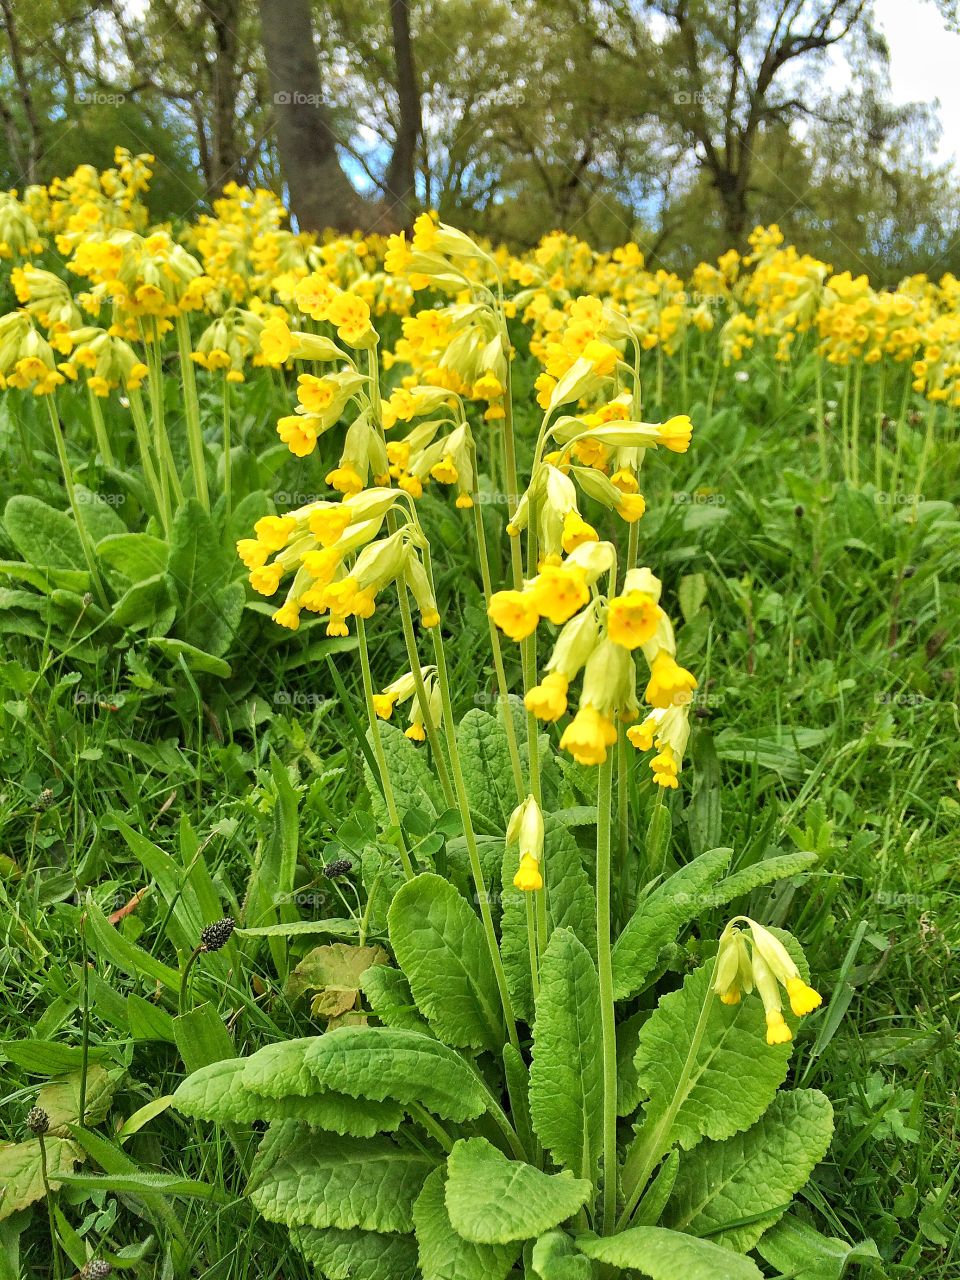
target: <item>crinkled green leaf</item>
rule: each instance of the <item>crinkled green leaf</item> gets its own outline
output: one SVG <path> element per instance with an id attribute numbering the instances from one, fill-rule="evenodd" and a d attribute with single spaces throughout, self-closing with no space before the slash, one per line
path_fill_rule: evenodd
<path id="1" fill-rule="evenodd" d="M 266 1046 L 244 1060 L 243 1084 L 246 1088 L 269 1097 L 278 1098 L 290 1095 L 306 1096 L 317 1092 L 318 1084 L 306 1065 L 308 1050 L 321 1038 L 311 1036 L 282 1041 Z"/>
<path id="2" fill-rule="evenodd" d="M 475 707 L 464 716 L 457 728 L 457 740 L 471 811 L 490 830 L 505 831 L 507 822 L 517 803 L 517 798 L 506 732 L 500 717 Z"/>
<path id="3" fill-rule="evenodd" d="M 464 1238 L 480 1244 L 501 1244 L 535 1237 L 561 1224 L 578 1212 L 593 1193 L 592 1184 L 565 1171 L 557 1174 L 546 1174 L 526 1163 L 509 1159 L 483 1137 L 458 1140 L 449 1155 L 447 1165 L 446 1205 L 452 1227 Z"/>
<path id="4" fill-rule="evenodd" d="M 579 1237 L 577 1242 L 581 1250 L 590 1257 L 621 1269 L 631 1269 L 652 1280 L 762 1280 L 762 1274 L 754 1261 L 710 1242 L 659 1227 L 648 1226 L 632 1228 L 607 1238 Z"/>
<path id="5" fill-rule="evenodd" d="M 572 1238 L 562 1231 L 550 1231 L 535 1242 L 531 1256 L 531 1267 L 538 1280 L 591 1280 L 595 1273 L 593 1261 L 580 1252 Z"/>
<path id="6" fill-rule="evenodd" d="M 402 729 L 389 722 L 379 722 L 378 727 L 397 806 L 401 818 L 413 810 L 419 810 L 429 817 L 436 817 L 445 809 L 438 783 L 425 749 L 418 749 L 405 735 Z M 371 807 L 379 825 L 385 828 L 391 824 L 383 796 L 365 761 L 364 774 Z"/>
<path id="7" fill-rule="evenodd" d="M 429 873 L 417 876 L 398 891 L 388 913 L 389 938 L 399 964 L 405 974 L 418 1008 L 438 1037 L 456 1047 L 498 1051 L 505 1038 L 499 994 L 483 929 L 478 917 L 453 885 L 439 876 Z"/>
<path id="8" fill-rule="evenodd" d="M 417 1280 L 417 1243 L 412 1235 L 386 1234 L 349 1229 L 327 1228 L 299 1228 L 291 1232 L 291 1237 L 298 1248 L 327 1280 Z"/>
<path id="9" fill-rule="evenodd" d="M 33 1139 L 20 1143 L 0 1143 L 0 1221 L 42 1198 L 45 1193 L 43 1178 L 41 1149 L 39 1140 Z M 51 1189 L 61 1185 L 61 1178 L 71 1172 L 74 1166 L 84 1158 L 80 1148 L 73 1142 L 58 1137 L 47 1137 L 45 1143 L 48 1177 Z"/>
<path id="10" fill-rule="evenodd" d="M 797 874 L 810 869 L 819 861 L 818 856 L 811 852 L 796 852 L 770 857 L 738 871 L 718 882 L 709 896 L 712 906 L 721 906 L 762 886 Z"/>
<path id="11" fill-rule="evenodd" d="M 306 1063 L 314 1091 L 319 1085 L 355 1096 L 377 1100 L 392 1099 L 405 1106 L 417 1102 L 443 1118 L 459 1122 L 477 1118 L 486 1108 L 488 1102 L 482 1083 L 460 1056 L 432 1037 L 413 1031 L 387 1027 L 352 1026 L 338 1028 L 312 1040 Z"/>
<path id="12" fill-rule="evenodd" d="M 27 563 L 33 566 L 83 570 L 86 564 L 77 527 L 69 515 L 30 495 L 15 495 L 9 499 L 4 510 L 3 522 L 8 536 Z"/>
<path id="13" fill-rule="evenodd" d="M 635 1060 L 638 1047 L 640 1030 L 650 1015 L 650 1010 L 644 1009 L 618 1022 L 616 1029 L 617 1047 L 618 1097 L 617 1110 L 618 1116 L 625 1117 L 631 1115 L 638 1107 L 644 1095 L 638 1080 Z"/>
<path id="14" fill-rule="evenodd" d="M 359 1139 L 327 1134 L 302 1134 L 295 1138 L 262 1173 L 247 1192 L 252 1203 L 267 1220 L 316 1227 L 360 1228 L 378 1232 L 409 1232 L 413 1229 L 412 1208 L 425 1179 L 434 1166 L 431 1158 L 414 1149 L 402 1149 L 386 1138 Z"/>
<path id="15" fill-rule="evenodd" d="M 174 1106 L 184 1114 L 220 1123 L 251 1123 L 257 1120 L 277 1121 L 287 1119 L 340 1134 L 364 1137 L 397 1130 L 403 1118 L 403 1109 L 392 1100 L 379 1101 L 360 1099 L 332 1091 L 315 1092 L 306 1096 L 295 1094 L 280 1098 L 268 1097 L 253 1091 L 243 1082 L 244 1071 L 249 1059 L 227 1059 L 201 1068 L 181 1083 L 174 1096 Z"/>
<path id="16" fill-rule="evenodd" d="M 840 1280 L 851 1263 L 871 1265 L 882 1261 L 876 1245 L 871 1239 L 853 1245 L 839 1238 L 825 1236 L 793 1215 L 787 1213 L 777 1224 L 766 1231 L 757 1246 L 757 1252 L 780 1272 L 797 1280 Z"/>
<path id="17" fill-rule="evenodd" d="M 519 1243 L 489 1245 L 470 1242 L 458 1234 L 451 1225 L 445 1201 L 446 1172 L 438 1168 L 429 1175 L 414 1206 L 413 1213 L 418 1245 L 420 1271 L 424 1280 L 505 1280 L 522 1250 Z"/>
<path id="18" fill-rule="evenodd" d="M 645 980 L 654 968 L 660 951 L 675 939 L 681 927 L 696 916 L 703 909 L 708 891 L 729 865 L 732 850 L 720 848 L 708 851 L 683 867 L 643 899 L 613 947 L 614 999 L 621 1000 L 629 998 L 642 988 Z"/>
<path id="19" fill-rule="evenodd" d="M 649 1098 L 642 1133 L 649 1134 L 654 1125 L 663 1131 L 658 1146 L 664 1149 L 676 1142 L 687 1149 L 705 1137 L 720 1140 L 752 1125 L 765 1110 L 785 1079 L 791 1044 L 768 1046 L 762 1002 L 755 995 L 731 1007 L 712 997 L 706 1027 L 675 1117 L 670 1121 L 667 1111 L 676 1095 L 693 1039 L 694 1031 L 710 982 L 713 965 L 705 965 L 686 977 L 682 988 L 664 996 L 641 1030 L 636 1065 L 639 1084 Z"/>
<path id="20" fill-rule="evenodd" d="M 385 965 L 376 965 L 367 970 L 361 978 L 361 988 L 377 1018 L 386 1026 L 427 1033 L 428 1026 L 417 1010 L 409 985 L 401 970 Z"/>
<path id="21" fill-rule="evenodd" d="M 48 1115 L 50 1132 L 59 1137 L 69 1137 L 68 1125 L 80 1122 L 80 1098 L 82 1071 L 77 1071 L 64 1078 L 52 1081 L 41 1089 L 36 1102 Z M 89 1063 L 86 1075 L 86 1090 L 84 1102 L 85 1122 L 88 1127 L 98 1124 L 106 1117 L 117 1085 L 118 1077 L 116 1071 L 112 1074 L 96 1063 Z"/>
<path id="22" fill-rule="evenodd" d="M 817 1090 L 795 1090 L 779 1094 L 752 1128 L 720 1142 L 706 1142 L 681 1158 L 679 1175 L 665 1212 L 664 1223 L 694 1235 L 703 1236 L 743 1253 L 753 1248 L 763 1233 L 780 1218 L 829 1147 L 833 1130 L 833 1112 L 828 1098 Z"/>
<path id="23" fill-rule="evenodd" d="M 290 999 L 314 992 L 311 1007 L 314 1015 L 332 1019 L 354 1008 L 360 988 L 361 977 L 370 968 L 388 963 L 388 955 L 380 946 L 357 946 L 345 943 L 330 943 L 314 948 L 304 956 L 288 977 L 285 992 Z"/>
<path id="24" fill-rule="evenodd" d="M 534 1128 L 543 1146 L 551 1152 L 557 1162 L 582 1177 L 594 1179 L 602 1145 L 603 1086 L 599 980 L 593 959 L 574 933 L 566 928 L 555 930 L 541 959 L 540 990 L 536 1003 L 533 1056 L 530 1074 L 530 1105 Z"/>

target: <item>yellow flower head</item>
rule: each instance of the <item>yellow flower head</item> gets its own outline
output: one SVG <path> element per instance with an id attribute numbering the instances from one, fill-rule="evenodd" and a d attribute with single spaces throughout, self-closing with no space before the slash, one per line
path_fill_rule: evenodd
<path id="1" fill-rule="evenodd" d="M 557 625 L 565 623 L 590 599 L 585 570 L 575 564 L 546 565 L 531 586 L 532 593 L 537 612 Z"/>
<path id="2" fill-rule="evenodd" d="M 634 589 L 621 596 L 611 598 L 608 605 L 607 628 L 610 639 L 628 649 L 632 650 L 648 642 L 656 632 L 660 611 L 657 601 L 649 593 Z"/>
<path id="3" fill-rule="evenodd" d="M 290 599 L 278 610 L 272 616 L 273 621 L 281 626 L 296 631 L 300 626 L 300 607 L 296 600 Z"/>
<path id="4" fill-rule="evenodd" d="M 598 533 L 589 523 L 584 520 L 576 509 L 571 509 L 566 512 L 563 518 L 561 544 L 565 552 L 569 554 L 585 542 L 598 541 L 599 537 Z"/>
<path id="5" fill-rule="evenodd" d="M 578 763 L 589 766 L 602 764 L 606 759 L 608 747 L 616 743 L 617 731 L 612 721 L 588 704 L 584 704 L 561 736 L 560 748 L 568 751 Z"/>
<path id="6" fill-rule="evenodd" d="M 688 450 L 692 433 L 692 423 L 688 415 L 679 415 L 671 418 L 659 427 L 659 441 L 669 450 L 680 453 L 684 453 Z"/>
<path id="7" fill-rule="evenodd" d="M 543 888 L 543 880 L 538 860 L 530 854 L 522 854 L 518 870 L 513 881 L 515 887 L 526 892 L 538 891 Z"/>
<path id="8" fill-rule="evenodd" d="M 347 495 L 357 494 L 361 492 L 364 486 L 363 481 L 356 469 L 347 463 L 344 464 L 328 473 L 325 477 L 325 482 L 337 491 Z"/>
<path id="9" fill-rule="evenodd" d="M 269 551 L 277 551 L 286 546 L 290 536 L 296 528 L 297 522 L 292 516 L 275 516 L 270 515 L 260 518 L 253 527 L 258 539 Z"/>
<path id="10" fill-rule="evenodd" d="M 518 642 L 532 634 L 538 625 L 540 615 L 532 593 L 513 590 L 505 590 L 494 593 L 491 597 L 488 608 L 488 614 L 500 630 L 510 638 Z"/>
<path id="11" fill-rule="evenodd" d="M 238 540 L 236 547 L 238 555 L 246 568 L 251 570 L 261 568 L 265 563 L 271 551 L 268 547 L 256 539 L 246 538 Z"/>
<path id="12" fill-rule="evenodd" d="M 254 569 L 249 576 L 250 585 L 257 592 L 265 596 L 271 596 L 276 592 L 283 574 L 283 567 L 277 562 Z"/>
<path id="13" fill-rule="evenodd" d="M 527 710 L 533 713 L 536 718 L 546 722 L 555 722 L 566 712 L 569 683 L 566 677 L 560 672 L 551 672 L 545 676 L 541 683 L 528 691 L 524 699 L 524 704 Z"/>
<path id="14" fill-rule="evenodd" d="M 628 523 L 635 523 L 645 514 L 646 504 L 644 497 L 638 493 L 624 493 L 616 509 L 619 515 Z"/>
<path id="15" fill-rule="evenodd" d="M 352 513 L 347 507 L 340 504 L 315 509 L 308 518 L 308 528 L 324 548 L 332 547 L 340 538 L 351 522 Z"/>
<path id="16" fill-rule="evenodd" d="M 697 681 L 693 674 L 678 664 L 673 656 L 665 650 L 660 650 L 653 661 L 651 668 L 651 675 L 645 691 L 645 699 L 652 706 L 659 708 L 684 705 L 690 702 L 693 690 L 697 688 Z"/>

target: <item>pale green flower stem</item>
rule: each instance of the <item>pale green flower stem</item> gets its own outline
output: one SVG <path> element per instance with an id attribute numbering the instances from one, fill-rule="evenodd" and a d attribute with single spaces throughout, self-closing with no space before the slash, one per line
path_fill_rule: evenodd
<path id="1" fill-rule="evenodd" d="M 183 492 L 166 428 L 162 363 L 159 337 L 155 320 L 151 320 L 149 340 L 145 342 L 149 374 L 148 383 L 154 431 L 155 451 L 165 498 L 164 507 L 169 509 L 168 491 L 172 490 L 178 508 L 183 502 Z"/>
<path id="2" fill-rule="evenodd" d="M 678 1113 L 688 1095 L 688 1089 L 706 1029 L 715 996 L 714 987 L 720 954 L 718 950 L 707 991 L 681 1072 L 673 1099 L 660 1119 L 643 1138 L 635 1143 L 625 1161 L 622 1173 L 624 1208 L 617 1225 L 617 1230 L 623 1230 L 629 1223 L 656 1167 L 671 1145 L 670 1136 Z"/>
<path id="3" fill-rule="evenodd" d="M 175 324 L 180 361 L 189 450 L 196 497 L 205 510 L 209 511 L 209 500 L 200 413 L 194 365 L 191 356 L 191 341 L 187 316 L 183 313 L 178 313 Z"/>
<path id="4" fill-rule="evenodd" d="M 43 397 L 46 401 L 57 453 L 70 507 L 92 583 L 100 604 L 105 608 L 109 607 L 108 601 L 98 569 L 96 558 L 85 524 L 81 516 L 65 442 L 57 411 L 51 394 Z"/>
<path id="5" fill-rule="evenodd" d="M 114 459 L 105 423 L 100 399 L 94 392 L 87 381 L 87 389 L 93 427 L 98 449 L 104 464 L 109 467 L 114 467 Z"/>
<path id="6" fill-rule="evenodd" d="M 223 396 L 222 413 L 222 444 L 224 473 L 223 490 L 226 516 L 230 517 L 232 506 L 232 480 L 231 467 L 232 463 L 231 438 L 231 396 L 230 385 L 225 372 L 223 377 L 222 392 Z"/>
<path id="7" fill-rule="evenodd" d="M 149 426 L 140 390 L 128 387 L 127 392 L 143 473 L 153 497 L 156 515 L 163 527 L 165 535 L 169 533 L 171 518 L 168 497 L 162 484 L 152 457 Z M 158 457 L 159 471 L 164 472 L 164 460 Z"/>
<path id="8" fill-rule="evenodd" d="M 401 827 L 401 819 L 396 801 L 373 701 L 373 685 L 364 620 L 357 617 L 357 629 L 365 704 L 369 726 L 372 747 L 379 771 L 384 794 L 384 798 L 391 824 L 398 831 L 398 847 L 405 879 L 413 879 L 414 872 Z"/>
<path id="9" fill-rule="evenodd" d="M 602 1234 L 610 1234 L 614 1224 L 617 1198 L 617 1162 L 616 1139 L 617 1105 L 617 1058 L 612 966 L 611 919 L 611 861 L 613 758 L 610 752 L 598 772 L 596 894 L 597 902 L 597 934 L 602 1046 L 603 1102 L 603 1127 L 602 1131 L 603 1175 Z"/>

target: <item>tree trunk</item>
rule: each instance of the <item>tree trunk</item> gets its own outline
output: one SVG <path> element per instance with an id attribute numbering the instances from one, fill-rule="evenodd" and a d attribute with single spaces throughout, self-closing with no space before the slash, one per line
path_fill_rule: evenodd
<path id="1" fill-rule="evenodd" d="M 394 56 L 399 107 L 399 124 L 395 145 L 385 177 L 386 194 L 394 205 L 394 211 L 398 222 L 405 226 L 412 222 L 415 203 L 415 166 L 416 150 L 422 131 L 421 101 L 410 33 L 409 0 L 390 0 Z"/>
<path id="2" fill-rule="evenodd" d="M 11 61 L 23 111 L 26 128 L 26 161 L 23 168 L 23 175 L 27 184 L 38 182 L 41 151 L 41 126 L 34 104 L 29 74 L 27 70 L 10 0 L 0 0 L 10 51 Z"/>
<path id="3" fill-rule="evenodd" d="M 234 173 L 239 159 L 236 120 L 238 86 L 237 79 L 237 30 L 240 19 L 238 0 L 207 1 L 206 6 L 213 30 L 215 58 L 212 74 L 212 96 L 213 100 L 211 181 L 219 191 Z"/>
<path id="4" fill-rule="evenodd" d="M 279 153 L 293 211 L 302 230 L 317 231 L 327 228 L 371 230 L 378 221 L 377 208 L 357 194 L 342 168 L 323 98 L 309 0 L 259 0 L 263 42 L 276 121 Z"/>

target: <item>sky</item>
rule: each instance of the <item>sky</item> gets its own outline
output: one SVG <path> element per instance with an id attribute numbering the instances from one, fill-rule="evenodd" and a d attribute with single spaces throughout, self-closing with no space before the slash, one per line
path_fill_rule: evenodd
<path id="1" fill-rule="evenodd" d="M 878 25 L 886 37 L 890 53 L 890 75 L 893 100 L 898 102 L 939 100 L 942 134 L 937 159 L 960 162 L 960 35 L 947 31 L 938 8 L 929 0 L 875 0 L 874 7 Z"/>

